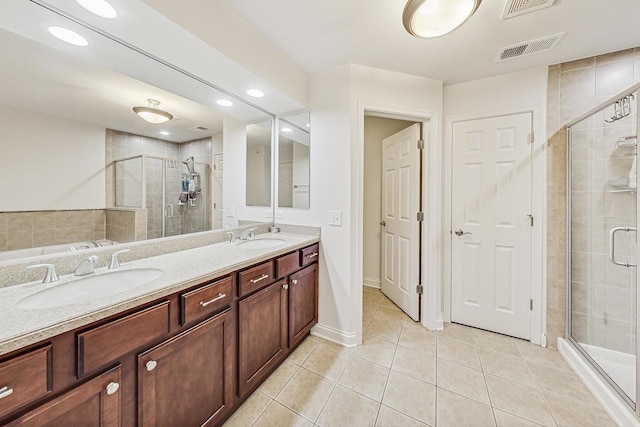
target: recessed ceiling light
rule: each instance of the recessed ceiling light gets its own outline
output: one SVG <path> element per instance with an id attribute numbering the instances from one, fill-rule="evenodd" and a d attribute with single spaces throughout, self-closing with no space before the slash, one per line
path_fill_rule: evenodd
<path id="1" fill-rule="evenodd" d="M 114 7 L 105 0 L 75 0 L 78 4 L 88 11 L 98 16 L 109 19 L 117 18 L 118 14 Z"/>
<path id="2" fill-rule="evenodd" d="M 217 104 L 224 107 L 229 107 L 233 105 L 232 102 L 229 101 L 225 99 L 220 99 L 216 101 Z"/>
<path id="3" fill-rule="evenodd" d="M 84 37 L 77 33 L 71 30 L 61 27 L 53 26 L 48 28 L 48 31 L 55 37 L 67 43 L 77 46 L 83 47 L 88 45 L 88 41 Z"/>
<path id="4" fill-rule="evenodd" d="M 286 132 L 287 133 L 292 132 L 292 129 L 287 127 L 285 127 L 281 129 L 282 132 Z"/>
<path id="5" fill-rule="evenodd" d="M 246 93 L 250 96 L 254 97 L 259 98 L 264 96 L 264 93 L 261 91 L 257 89 L 248 89 Z"/>
<path id="6" fill-rule="evenodd" d="M 170 132 L 166 131 L 160 131 L 159 133 L 163 135 L 170 135 Z"/>

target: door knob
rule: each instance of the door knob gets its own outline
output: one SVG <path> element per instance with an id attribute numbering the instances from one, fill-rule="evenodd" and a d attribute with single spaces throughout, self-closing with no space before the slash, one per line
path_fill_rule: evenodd
<path id="1" fill-rule="evenodd" d="M 469 232 L 465 232 L 461 229 L 458 229 L 453 232 L 457 235 L 455 236 L 461 236 L 469 234 L 469 235 L 473 233 Z"/>
<path id="2" fill-rule="evenodd" d="M 384 227 L 385 225 L 386 227 L 386 223 L 384 220 L 380 222 L 380 225 Z"/>

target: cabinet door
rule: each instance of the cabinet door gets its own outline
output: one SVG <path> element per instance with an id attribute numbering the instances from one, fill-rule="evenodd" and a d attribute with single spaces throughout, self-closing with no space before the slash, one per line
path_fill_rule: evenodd
<path id="1" fill-rule="evenodd" d="M 311 328 L 317 321 L 318 316 L 317 301 L 317 264 L 313 264 L 294 274 L 289 277 L 289 347 L 293 346 L 303 339 L 307 335 Z"/>
<path id="2" fill-rule="evenodd" d="M 64 426 L 103 427 L 116 427 L 121 425 L 121 416 L 120 411 L 121 399 L 120 394 L 121 370 L 119 366 L 79 386 L 30 412 L 13 422 L 7 425 L 12 426 L 24 426 L 51 427 Z"/>
<path id="3" fill-rule="evenodd" d="M 217 424 L 233 404 L 234 338 L 233 313 L 230 309 L 161 344 L 138 356 L 138 407 L 139 425 L 144 426 L 196 426 Z"/>
<path id="4" fill-rule="evenodd" d="M 279 360 L 287 347 L 287 319 L 286 304 L 287 298 L 285 281 L 279 281 L 251 296 L 240 301 L 238 306 L 239 310 L 239 391 L 241 396 L 251 390 L 253 386 L 261 382 Z"/>

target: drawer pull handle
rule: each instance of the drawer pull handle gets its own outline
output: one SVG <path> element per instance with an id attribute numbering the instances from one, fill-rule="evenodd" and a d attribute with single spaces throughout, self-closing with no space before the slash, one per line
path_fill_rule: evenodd
<path id="1" fill-rule="evenodd" d="M 253 284 L 257 283 L 269 277 L 269 275 L 268 274 L 264 274 L 258 278 L 252 279 L 249 281 Z"/>
<path id="2" fill-rule="evenodd" d="M 157 361 L 153 360 L 146 362 L 145 366 L 148 372 L 150 372 L 154 370 L 157 366 Z"/>
<path id="3" fill-rule="evenodd" d="M 289 287 L 289 285 L 287 284 L 283 284 L 283 289 L 287 290 Z"/>
<path id="4" fill-rule="evenodd" d="M 0 399 L 10 396 L 14 391 L 14 389 L 7 387 L 9 386 L 5 386 L 1 388 L 0 389 Z"/>
<path id="5" fill-rule="evenodd" d="M 298 283 L 297 279 L 293 279 L 292 282 L 293 285 L 296 285 Z"/>
<path id="6" fill-rule="evenodd" d="M 216 302 L 217 301 L 226 297 L 226 294 L 222 293 L 219 293 L 218 296 L 210 300 L 205 302 L 201 301 L 200 304 L 201 307 L 205 307 L 212 303 Z"/>
<path id="7" fill-rule="evenodd" d="M 320 254 L 317 252 L 313 252 L 315 253 L 307 254 L 306 257 L 312 259 L 310 258 L 314 258 L 318 256 Z"/>
<path id="8" fill-rule="evenodd" d="M 106 390 L 107 395 L 112 395 L 116 393 L 119 389 L 119 383 L 115 382 L 112 382 L 107 385 Z"/>

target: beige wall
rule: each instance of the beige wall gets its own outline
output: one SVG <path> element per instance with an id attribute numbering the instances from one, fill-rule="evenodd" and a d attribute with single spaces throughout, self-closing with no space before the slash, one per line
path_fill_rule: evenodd
<path id="1" fill-rule="evenodd" d="M 380 248 L 381 230 L 379 224 L 381 220 L 382 146 L 382 140 L 413 124 L 413 122 L 376 117 L 366 116 L 364 120 L 364 203 L 363 236 L 364 240 L 363 249 L 363 278 L 366 285 L 380 287 Z"/>
<path id="2" fill-rule="evenodd" d="M 547 134 L 548 141 L 547 156 L 547 344 L 555 348 L 557 338 L 565 335 L 566 269 L 566 130 L 563 126 L 640 80 L 640 49 L 636 48 L 556 65 L 549 67 L 548 85 Z M 606 125 L 601 113 L 575 135 L 574 160 L 574 172 L 583 175 L 574 179 L 579 184 L 571 189 L 575 204 L 581 202 L 574 209 L 574 279 L 578 280 L 574 297 L 575 316 L 577 320 L 583 319 L 576 329 L 581 339 L 598 345 L 603 343 L 593 341 L 595 329 L 599 329 L 602 337 L 610 331 L 609 344 L 622 352 L 629 343 L 614 342 L 613 336 L 629 337 L 631 326 L 616 318 L 607 319 L 605 312 L 618 313 L 620 308 L 614 305 L 630 301 L 619 286 L 611 286 L 611 276 L 605 279 L 604 269 L 608 268 L 603 240 L 607 225 L 597 212 L 602 213 L 603 203 L 612 201 L 605 184 L 608 179 L 617 177 L 620 163 L 629 163 L 613 150 L 617 137 L 628 131 L 622 122 L 612 126 Z M 625 329 L 613 332 L 612 328 Z M 581 188 L 582 183 L 589 187 Z M 605 138 L 596 138 L 600 134 Z"/>

